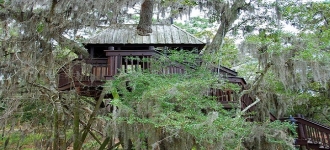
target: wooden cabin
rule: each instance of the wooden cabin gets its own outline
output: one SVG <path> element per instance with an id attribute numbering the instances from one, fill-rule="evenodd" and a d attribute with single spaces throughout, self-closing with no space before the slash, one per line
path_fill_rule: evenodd
<path id="1" fill-rule="evenodd" d="M 114 25 L 93 37 L 89 39 L 84 43 L 90 55 L 90 58 L 79 58 L 74 60 L 69 64 L 63 67 L 59 73 L 58 89 L 64 91 L 74 89 L 79 89 L 79 95 L 98 98 L 105 80 L 110 80 L 121 71 L 128 71 L 134 69 L 149 69 L 152 64 L 144 60 L 151 58 L 162 53 L 166 53 L 168 49 L 182 49 L 192 51 L 199 53 L 205 45 L 205 43 L 192 35 L 174 25 L 152 25 L 153 32 L 148 36 L 140 36 L 135 33 L 136 25 L 128 24 L 123 24 L 119 25 Z M 216 96 L 219 102 L 223 104 L 225 108 L 232 108 L 233 104 L 239 104 L 237 100 L 233 97 L 233 92 L 229 90 L 225 91 L 218 89 L 210 89 L 211 96 Z M 236 76 L 238 73 L 225 67 L 220 68 L 213 68 L 213 71 L 222 74 L 229 82 L 238 84 L 243 88 L 246 83 L 244 79 Z M 184 73 L 184 68 L 180 64 L 176 65 L 168 66 L 161 70 L 163 74 Z M 252 103 L 252 99 L 246 95 L 242 100 L 242 109 Z"/>
<path id="2" fill-rule="evenodd" d="M 144 60 L 166 52 L 167 49 L 177 49 L 194 50 L 199 53 L 205 45 L 205 43 L 174 25 L 152 25 L 153 32 L 148 36 L 140 36 L 135 33 L 136 25 L 120 24 L 122 25 L 114 25 L 86 41 L 85 46 L 90 54 L 90 58 L 79 58 L 74 60 L 69 64 L 65 65 L 58 73 L 58 89 L 61 91 L 76 89 L 80 95 L 84 96 L 93 97 L 97 99 L 101 93 L 102 87 L 106 80 L 111 80 L 121 71 L 128 71 L 131 69 L 150 69 L 151 65 L 150 62 Z M 314 149 L 321 149 L 330 150 L 330 128 L 299 116 L 292 118 L 284 118 L 281 120 L 296 120 L 298 137 L 294 143 L 301 148 Z M 245 108 L 253 102 L 253 99 L 246 94 L 239 100 L 234 98 L 232 91 L 219 89 L 210 89 L 210 96 L 216 96 L 218 101 L 221 102 L 226 109 L 230 109 L 241 100 L 241 109 Z M 244 90 L 246 83 L 244 79 L 237 76 L 237 72 L 224 67 L 213 68 L 213 71 L 221 74 L 221 77 L 226 79 L 230 82 L 240 85 Z M 161 70 L 163 74 L 184 73 L 184 68 L 179 65 L 166 66 Z M 270 115 L 271 120 L 276 120 L 274 116 Z M 255 108 L 253 107 L 248 111 L 251 111 Z"/>

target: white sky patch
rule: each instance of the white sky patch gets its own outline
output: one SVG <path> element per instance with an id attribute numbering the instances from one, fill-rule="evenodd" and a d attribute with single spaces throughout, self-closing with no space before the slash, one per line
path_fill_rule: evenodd
<path id="1" fill-rule="evenodd" d="M 282 29 L 283 31 L 291 33 L 297 33 L 300 31 L 298 29 L 290 25 L 286 24 L 285 24 Z"/>

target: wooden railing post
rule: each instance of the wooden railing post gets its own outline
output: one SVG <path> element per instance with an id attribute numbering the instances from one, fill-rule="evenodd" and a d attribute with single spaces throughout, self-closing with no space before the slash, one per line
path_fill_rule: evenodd
<path id="1" fill-rule="evenodd" d="M 111 58 L 113 58 L 113 56 L 107 56 L 107 72 L 106 76 L 112 76 L 112 72 L 113 68 L 112 69 L 113 64 L 111 63 L 113 63 Z M 114 48 L 115 47 L 111 46 L 107 49 L 112 50 L 114 50 Z"/>
<path id="2" fill-rule="evenodd" d="M 146 68 L 149 69 L 152 67 L 150 61 L 152 56 L 148 56 L 146 57 L 148 60 L 148 62 L 146 62 Z M 155 51 L 155 47 L 153 46 L 149 46 L 149 50 L 151 51 Z"/>
<path id="3" fill-rule="evenodd" d="M 306 139 L 306 138 L 305 134 L 307 130 L 306 131 L 306 126 L 300 123 L 298 119 L 298 122 L 297 121 L 298 125 L 298 138 L 302 139 Z M 303 118 L 301 114 L 297 114 L 297 117 L 299 118 Z"/>

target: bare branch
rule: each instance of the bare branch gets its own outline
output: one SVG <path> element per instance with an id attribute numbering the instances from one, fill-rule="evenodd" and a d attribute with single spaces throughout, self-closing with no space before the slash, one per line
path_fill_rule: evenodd
<path id="1" fill-rule="evenodd" d="M 252 93 L 251 92 L 256 90 L 257 86 L 258 88 L 265 75 L 268 71 L 269 69 L 272 65 L 272 63 L 268 63 L 265 68 L 260 74 L 260 75 L 250 88 L 246 90 L 243 90 L 239 95 L 239 99 L 240 99 L 246 94 Z M 258 97 L 257 100 L 248 106 L 243 110 L 241 112 L 239 116 L 240 116 L 248 110 L 255 105 L 260 102 L 260 100 Z"/>
<path id="2" fill-rule="evenodd" d="M 86 49 L 81 45 L 81 46 L 76 42 L 70 39 L 69 39 L 62 35 L 60 35 L 58 43 L 63 47 L 66 47 L 70 49 L 73 52 L 78 55 L 81 55 L 85 57 L 86 59 L 89 55 Z"/>
<path id="3" fill-rule="evenodd" d="M 104 86 L 104 87 L 100 96 L 97 102 L 93 112 L 90 116 L 90 118 L 87 123 L 87 124 L 84 129 L 84 131 L 81 137 L 80 141 L 83 142 L 84 142 L 91 127 L 91 126 L 95 119 L 95 117 L 97 113 L 104 98 L 104 97 L 110 88 L 111 87 Z M 77 149 L 80 149 L 82 145 L 79 145 L 81 146 Z"/>

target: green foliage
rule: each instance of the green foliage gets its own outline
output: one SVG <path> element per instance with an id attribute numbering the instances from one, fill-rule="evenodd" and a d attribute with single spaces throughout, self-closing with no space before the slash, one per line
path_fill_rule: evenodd
<path id="1" fill-rule="evenodd" d="M 292 143 L 294 142 L 293 137 L 297 136 L 296 132 L 296 128 L 295 125 L 288 122 L 284 122 L 276 121 L 272 122 L 266 121 L 268 122 L 263 122 L 262 124 L 254 123 L 249 126 L 253 126 L 250 129 L 251 131 L 247 138 L 244 138 L 244 144 L 247 149 L 263 149 L 276 150 L 280 149 L 291 150 L 295 150 L 295 149 Z"/>
<path id="2" fill-rule="evenodd" d="M 176 22 L 174 24 L 197 37 L 205 40 L 210 39 L 214 36 L 215 32 L 215 29 L 216 25 L 209 22 L 209 20 L 205 18 L 197 17 L 193 17 L 184 23 Z"/>
<path id="3" fill-rule="evenodd" d="M 38 33 L 41 33 L 44 29 L 45 25 L 41 22 L 37 25 L 37 29 L 36 29 Z"/>
<path id="4" fill-rule="evenodd" d="M 192 0 L 184 0 L 183 4 L 185 5 L 192 6 L 196 6 L 198 3 L 196 1 Z"/>
<path id="5" fill-rule="evenodd" d="M 27 133 L 21 132 L 15 132 L 11 134 L 8 134 L 10 135 L 4 137 L 0 139 L 0 149 L 5 148 L 2 146 L 5 146 L 6 140 L 8 140 L 7 142 L 6 149 L 21 149 L 23 148 L 25 150 L 30 149 L 30 148 L 35 146 L 34 143 L 42 142 L 41 141 L 45 138 L 43 134 L 37 133 L 25 134 Z"/>
<path id="6" fill-rule="evenodd" d="M 176 25 L 193 35 L 205 41 L 208 41 L 213 38 L 216 31 L 217 25 L 213 23 L 210 22 L 209 19 L 205 18 L 197 17 L 193 17 L 184 23 L 176 22 L 175 25 Z M 205 56 L 203 57 L 213 62 L 217 65 L 221 65 L 230 68 L 235 66 L 236 65 L 240 64 L 239 57 L 238 59 L 238 54 L 239 52 L 237 47 L 236 46 L 234 39 L 229 38 L 225 38 L 223 46 L 217 51 L 215 55 Z"/>
<path id="7" fill-rule="evenodd" d="M 234 42 L 235 42 L 234 39 L 225 38 L 224 43 L 222 48 L 218 51 L 217 52 L 216 57 L 217 55 L 217 59 L 220 59 L 220 62 L 218 60 L 217 64 L 220 63 L 220 66 L 221 65 L 230 68 L 235 67 L 237 65 L 244 62 L 242 61 L 245 59 L 239 58 L 238 52 L 239 54 L 239 51 Z"/>
<path id="8" fill-rule="evenodd" d="M 195 69 L 188 71 L 184 74 L 177 75 L 173 74 L 168 75 L 160 74 L 157 72 L 144 72 L 138 71 L 119 75 L 111 84 L 119 90 L 112 89 L 112 93 L 117 93 L 111 104 L 118 108 L 118 114 L 113 114 L 118 125 L 124 133 L 123 134 L 131 138 L 135 145 L 141 145 L 144 141 L 143 139 L 152 139 L 156 142 L 158 140 L 165 143 L 167 138 L 179 140 L 186 140 L 188 141 L 180 144 L 186 144 L 184 148 L 193 147 L 195 140 L 195 146 L 205 149 L 209 148 L 214 149 L 228 149 L 243 148 L 243 139 L 252 134 L 251 131 L 252 127 L 250 122 L 246 122 L 244 118 L 233 118 L 233 114 L 229 111 L 222 109 L 221 103 L 215 101 L 215 97 L 205 96 L 210 88 L 234 88 L 234 85 L 224 83 L 216 78 L 212 73 L 195 66 Z M 182 52 L 172 52 L 170 56 L 165 58 L 159 58 L 159 60 L 163 60 L 169 59 L 172 61 L 177 61 L 191 67 L 195 62 L 199 55 L 188 52 L 186 53 Z M 288 143 L 281 142 L 282 138 L 275 138 L 268 141 L 274 143 L 278 142 L 284 145 Z M 263 134 L 270 134 L 272 126 L 267 126 Z M 285 125 L 280 125 L 276 129 L 285 131 L 288 127 Z M 157 134 L 160 130 L 162 134 L 161 137 Z M 135 143 L 140 140 L 140 144 Z M 163 65 L 161 63 L 154 65 Z M 133 128 L 134 131 L 128 130 Z M 173 143 L 169 145 L 177 145 Z"/>
<path id="9" fill-rule="evenodd" d="M 297 83 L 302 83 L 300 84 L 295 84 L 296 86 L 295 90 L 290 91 L 293 106 L 289 111 L 290 114 L 302 113 L 308 118 L 316 119 L 321 122 L 329 124 L 329 118 L 325 117 L 329 115 L 327 109 L 328 102 L 330 97 L 327 91 L 329 90 L 329 72 L 327 68 L 329 68 L 330 56 L 329 50 L 330 44 L 330 40 L 328 24 L 328 19 L 330 16 L 328 9 L 330 4 L 326 2 L 299 2 L 289 1 L 282 4 L 282 13 L 285 20 L 294 27 L 300 30 L 300 32 L 289 35 L 281 34 L 280 37 L 282 42 L 280 47 L 276 50 L 278 55 L 289 55 L 290 57 L 285 58 L 288 64 L 293 63 L 292 71 L 288 76 Z M 282 91 L 289 90 L 282 88 Z"/>

